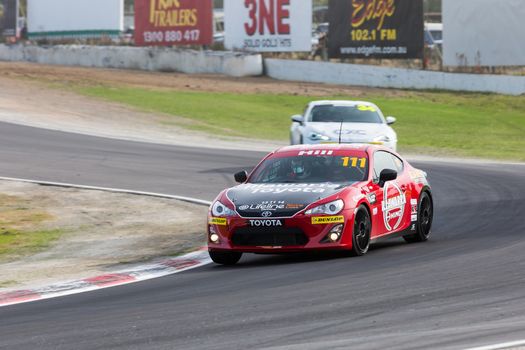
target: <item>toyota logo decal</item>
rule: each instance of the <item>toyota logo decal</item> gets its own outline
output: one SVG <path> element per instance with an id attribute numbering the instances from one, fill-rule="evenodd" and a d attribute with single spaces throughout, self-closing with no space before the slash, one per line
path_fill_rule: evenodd
<path id="1" fill-rule="evenodd" d="M 261 215 L 264 217 L 269 217 L 273 215 L 272 212 L 268 211 L 263 211 Z"/>

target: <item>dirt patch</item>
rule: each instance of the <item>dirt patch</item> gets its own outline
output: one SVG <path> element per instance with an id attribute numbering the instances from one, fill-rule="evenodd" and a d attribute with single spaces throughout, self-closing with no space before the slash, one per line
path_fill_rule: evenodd
<path id="1" fill-rule="evenodd" d="M 50 247 L 38 253 L 27 256 L 7 257 L 0 258 L 0 288 L 18 289 L 28 285 L 34 287 L 46 284 L 106 273 L 109 267 L 113 270 L 120 264 L 147 261 L 156 257 L 177 255 L 204 245 L 204 233 L 207 208 L 173 200 L 98 191 L 61 188 L 7 181 L 0 181 L 0 194 L 21 198 L 28 203 L 32 211 L 49 213 L 48 217 L 37 225 L 39 230 L 59 230 L 63 232 L 61 238 L 51 243 Z"/>

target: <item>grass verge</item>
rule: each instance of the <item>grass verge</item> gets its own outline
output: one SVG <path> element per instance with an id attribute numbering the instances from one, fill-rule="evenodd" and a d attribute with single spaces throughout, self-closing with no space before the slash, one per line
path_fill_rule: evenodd
<path id="1" fill-rule="evenodd" d="M 34 253 L 48 247 L 51 243 L 60 237 L 64 232 L 58 229 L 46 230 L 42 230 L 41 226 L 43 222 L 52 218 L 48 213 L 37 209 L 31 208 L 29 202 L 19 197 L 0 194 L 0 261 L 14 259 L 29 254 Z"/>
<path id="2" fill-rule="evenodd" d="M 410 152 L 501 159 L 525 160 L 525 96 L 516 97 L 512 96 L 488 94 L 436 92 L 408 92 L 400 97 L 371 96 L 367 98 L 380 106 L 385 114 L 396 116 L 398 120 L 394 127 L 398 134 L 400 150 Z M 318 98 L 309 96 L 262 94 L 244 94 L 170 91 L 128 87 L 92 86 L 94 87 L 78 87 L 77 91 L 83 94 L 125 104 L 147 111 L 157 112 L 193 120 L 192 124 L 185 123 L 180 125 L 187 128 L 201 130 L 222 135 L 241 136 L 272 140 L 287 140 L 290 124 L 289 115 L 300 113 L 308 102 Z M 318 99 L 352 99 L 352 96 L 331 96 Z M 172 123 L 179 123 L 181 119 L 174 118 Z"/>

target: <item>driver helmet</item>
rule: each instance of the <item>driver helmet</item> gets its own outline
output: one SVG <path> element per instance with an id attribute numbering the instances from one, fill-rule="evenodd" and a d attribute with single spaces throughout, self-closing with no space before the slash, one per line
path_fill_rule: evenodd
<path id="1" fill-rule="evenodd" d="M 310 170 L 308 165 L 305 159 L 293 159 L 291 163 L 292 171 L 295 177 L 299 179 L 303 179 L 309 176 L 310 174 Z"/>

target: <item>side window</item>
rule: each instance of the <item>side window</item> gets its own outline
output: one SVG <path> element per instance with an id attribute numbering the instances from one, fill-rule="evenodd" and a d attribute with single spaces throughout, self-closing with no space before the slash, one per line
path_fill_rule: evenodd
<path id="1" fill-rule="evenodd" d="M 379 176 L 382 170 L 386 169 L 390 169 L 394 170 L 399 171 L 394 161 L 394 156 L 387 152 L 383 151 L 377 151 L 374 155 L 374 178 L 379 180 Z"/>
<path id="2" fill-rule="evenodd" d="M 394 163 L 396 167 L 394 170 L 397 170 L 398 174 L 402 173 L 404 169 L 404 165 L 402 160 L 396 156 L 392 154 L 391 154 Z"/>

